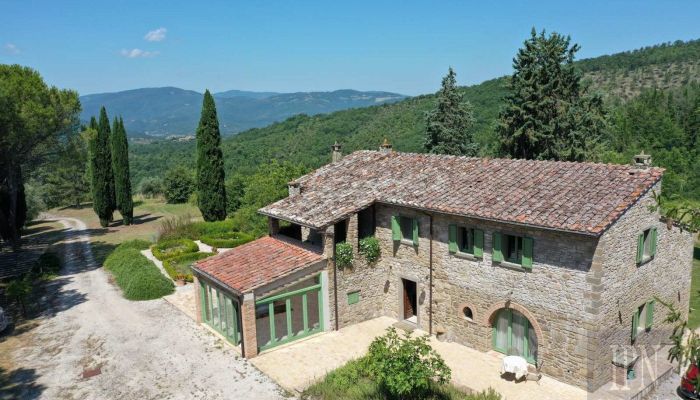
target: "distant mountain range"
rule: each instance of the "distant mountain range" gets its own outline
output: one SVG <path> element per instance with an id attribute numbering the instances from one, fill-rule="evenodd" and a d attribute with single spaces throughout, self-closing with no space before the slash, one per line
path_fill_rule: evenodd
<path id="1" fill-rule="evenodd" d="M 233 134 L 247 129 L 266 126 L 274 122 L 282 121 L 291 116 L 299 114 L 315 115 L 347 109 L 377 105 L 399 101 L 408 97 L 400 94 L 378 91 L 339 90 L 328 92 L 307 92 L 285 93 L 231 90 L 214 94 L 222 134 Z M 81 120 L 88 121 L 92 115 L 97 116 L 101 106 L 105 106 L 110 117 L 122 115 L 129 136 L 154 136 L 191 135 L 195 132 L 199 119 L 203 94 L 174 87 L 136 89 L 118 92 L 85 95 L 80 97 L 82 108 Z"/>

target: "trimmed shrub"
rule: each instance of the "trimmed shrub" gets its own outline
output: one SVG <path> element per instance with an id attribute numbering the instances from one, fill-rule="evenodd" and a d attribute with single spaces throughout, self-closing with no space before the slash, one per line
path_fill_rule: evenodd
<path id="1" fill-rule="evenodd" d="M 252 241 L 254 237 L 245 233 L 237 232 L 224 232 L 220 233 L 214 233 L 205 235 L 200 238 L 201 242 L 213 247 L 220 248 L 233 248 Z"/>
<path id="2" fill-rule="evenodd" d="M 380 254 L 380 248 L 379 241 L 373 236 L 362 238 L 359 243 L 359 253 L 363 255 L 369 264 L 373 263 L 379 258 Z"/>
<path id="3" fill-rule="evenodd" d="M 189 239 L 172 239 L 170 240 L 162 240 L 152 246 L 153 255 L 158 259 L 162 261 L 185 254 L 198 252 L 198 245 Z"/>
<path id="4" fill-rule="evenodd" d="M 104 265 L 105 269 L 111 273 L 117 285 L 121 288 L 125 298 L 132 300 L 149 300 L 159 298 L 173 292 L 174 288 L 173 282 L 164 276 L 156 266 L 144 256 L 140 252 L 144 245 L 147 247 L 148 242 L 136 240 L 124 243 L 116 248 L 106 259 Z"/>
<path id="5" fill-rule="evenodd" d="M 179 275 L 183 275 L 188 283 L 193 281 L 191 266 L 197 261 L 214 255 L 216 253 L 198 252 L 196 253 L 190 253 L 168 259 L 163 262 L 164 269 L 173 280 L 176 280 Z"/>
<path id="6" fill-rule="evenodd" d="M 353 251 L 352 247 L 349 243 L 345 242 L 341 242 L 336 244 L 335 259 L 335 264 L 339 269 L 343 269 L 352 265 L 353 257 Z"/>

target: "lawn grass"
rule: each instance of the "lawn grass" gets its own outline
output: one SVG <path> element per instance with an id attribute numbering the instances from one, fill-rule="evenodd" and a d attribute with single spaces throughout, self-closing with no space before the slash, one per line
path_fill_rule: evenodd
<path id="1" fill-rule="evenodd" d="M 173 282 L 166 278 L 152 262 L 142 255 L 140 251 L 148 248 L 150 243 L 145 241 L 127 241 L 118 246 L 106 259 L 104 263 L 105 269 L 111 273 L 117 285 L 121 288 L 125 298 L 132 300 L 152 300 L 170 294 L 174 291 Z"/>
<path id="2" fill-rule="evenodd" d="M 700 327 L 700 242 L 696 242 L 694 250 L 694 257 L 693 262 L 691 283 L 690 302 L 690 311 L 688 319 L 688 324 L 691 329 L 695 329 Z"/>
<path id="3" fill-rule="evenodd" d="M 301 395 L 301 399 L 308 400 L 385 400 L 390 398 L 375 381 L 368 377 L 363 369 L 364 364 L 361 359 L 348 362 L 343 366 L 329 373 L 320 381 L 307 388 Z M 501 396 L 492 390 L 480 393 L 468 394 L 463 392 L 451 385 L 436 385 L 432 386 L 431 392 L 420 398 L 427 400 L 500 400 Z"/>

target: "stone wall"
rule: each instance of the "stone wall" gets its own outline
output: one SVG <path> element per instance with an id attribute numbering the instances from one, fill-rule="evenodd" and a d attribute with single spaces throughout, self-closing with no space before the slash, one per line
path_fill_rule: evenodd
<path id="1" fill-rule="evenodd" d="M 591 284 L 591 296 L 601 300 L 591 303 L 597 334 L 595 341 L 591 343 L 590 363 L 597 366 L 591 377 L 590 388 L 594 389 L 613 379 L 611 361 L 614 348 L 631 346 L 632 315 L 639 306 L 656 297 L 661 301 L 675 304 L 683 314 L 683 318 L 687 318 L 689 306 L 693 243 L 692 235 L 662 221 L 658 212 L 651 212 L 648 208 L 656 203 L 651 194 L 661 190 L 660 182 L 624 214 L 601 238 L 602 266 L 599 285 Z M 671 326 L 663 323 L 667 310 L 656 300 L 651 330 L 640 333 L 634 343 L 634 352 L 651 354 L 661 345 L 667 344 Z M 656 256 L 651 260 L 640 265 L 636 264 L 637 239 L 639 234 L 649 227 L 657 227 L 658 236 Z M 665 358 L 665 353 L 658 356 Z"/>

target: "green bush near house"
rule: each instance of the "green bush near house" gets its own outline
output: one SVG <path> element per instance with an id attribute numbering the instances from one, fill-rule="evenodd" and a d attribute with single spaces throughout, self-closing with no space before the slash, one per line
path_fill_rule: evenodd
<path id="1" fill-rule="evenodd" d="M 201 242 L 213 247 L 220 248 L 233 248 L 251 241 L 255 238 L 251 235 L 239 232 L 222 232 L 218 233 L 214 233 L 205 235 L 200 238 Z"/>
<path id="2" fill-rule="evenodd" d="M 174 280 L 178 279 L 179 276 L 184 276 L 185 280 L 189 282 L 193 281 L 191 266 L 197 261 L 214 255 L 216 253 L 200 252 L 195 253 L 190 253 L 168 259 L 163 262 L 164 268 L 170 277 Z"/>
<path id="3" fill-rule="evenodd" d="M 198 245 L 193 240 L 187 239 L 171 239 L 169 240 L 161 240 L 151 248 L 154 256 L 158 259 L 162 261 L 185 254 L 198 252 Z"/>
<path id="4" fill-rule="evenodd" d="M 378 399 L 395 399 L 374 379 L 368 373 L 369 358 L 367 356 L 349 362 L 343 366 L 327 374 L 323 380 L 314 384 L 302 393 L 301 398 L 305 400 L 355 400 Z M 501 396 L 492 389 L 483 392 L 472 394 L 467 394 L 448 384 L 441 385 L 431 382 L 431 388 L 419 399 L 434 400 L 500 400 Z M 411 397 L 400 397 L 408 399 Z"/>
<path id="5" fill-rule="evenodd" d="M 132 300 L 149 300 L 158 298 L 172 293 L 174 289 L 173 283 L 163 275 L 157 267 L 140 252 L 146 242 L 142 241 L 130 241 L 122 244 L 115 249 L 106 259 L 104 265 L 105 269 L 111 273 L 117 285 L 121 288 L 125 298 Z"/>
<path id="6" fill-rule="evenodd" d="M 349 243 L 345 242 L 341 242 L 336 244 L 335 253 L 335 263 L 337 268 L 342 269 L 352 266 L 353 255 L 353 251 L 352 247 Z"/>
<path id="7" fill-rule="evenodd" d="M 369 264 L 373 263 L 379 258 L 380 254 L 380 248 L 379 241 L 373 236 L 362 238 L 359 243 L 359 253 L 363 255 Z"/>

